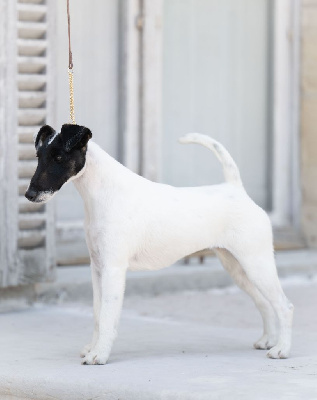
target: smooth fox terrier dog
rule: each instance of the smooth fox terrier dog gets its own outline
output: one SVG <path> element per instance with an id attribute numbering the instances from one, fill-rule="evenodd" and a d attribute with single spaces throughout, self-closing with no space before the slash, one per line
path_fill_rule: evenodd
<path id="1" fill-rule="evenodd" d="M 169 266 L 185 256 L 203 249 L 213 249 L 226 269 L 238 286 L 251 296 L 263 319 L 263 336 L 253 345 L 257 349 L 268 349 L 268 357 L 276 359 L 288 357 L 290 353 L 293 307 L 284 294 L 278 278 L 274 257 L 271 223 L 266 213 L 250 199 L 243 186 L 238 168 L 229 153 L 220 143 L 205 135 L 194 133 L 180 138 L 180 143 L 195 143 L 205 146 L 213 152 L 222 164 L 226 183 L 211 186 L 178 188 L 150 181 L 130 171 L 110 156 L 95 143 L 91 141 L 92 132 L 84 126 L 65 124 L 58 134 L 48 125 L 42 127 L 36 136 L 35 144 L 38 160 L 38 165 L 25 195 L 31 202 L 44 203 L 51 199 L 66 182 L 73 181 L 84 202 L 85 210 L 85 232 L 91 260 L 94 318 L 94 331 L 92 341 L 82 350 L 83 364 L 105 364 L 108 360 L 117 331 L 123 300 L 127 270 L 155 270 Z"/>

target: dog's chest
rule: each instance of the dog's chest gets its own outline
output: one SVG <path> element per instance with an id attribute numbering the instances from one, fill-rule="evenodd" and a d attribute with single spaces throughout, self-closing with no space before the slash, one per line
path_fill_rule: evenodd
<path id="1" fill-rule="evenodd" d="M 143 253 L 135 254 L 130 260 L 128 269 L 132 271 L 157 270 L 161 269 L 175 262 L 174 258 L 164 256 L 153 253 L 149 254 Z"/>

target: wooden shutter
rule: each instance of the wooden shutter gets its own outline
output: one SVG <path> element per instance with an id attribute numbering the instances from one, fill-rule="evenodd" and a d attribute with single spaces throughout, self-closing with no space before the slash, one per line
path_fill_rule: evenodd
<path id="1" fill-rule="evenodd" d="M 54 27 L 54 2 L 49 0 L 22 0 L 16 1 L 0 0 L 2 5 L 7 11 L 10 28 L 6 33 L 5 48 L 12 53 L 11 46 L 15 47 L 15 53 L 11 54 L 11 58 L 6 60 L 6 76 L 11 73 L 10 80 L 7 79 L 5 113 L 9 111 L 6 123 L 10 128 L 1 133 L 2 141 L 4 145 L 4 155 L 1 160 L 4 166 L 1 190 L 7 209 L 0 217 L 8 223 L 2 228 L 1 237 L 6 237 L 7 246 L 10 243 L 10 258 L 2 246 L 1 266 L 2 277 L 0 281 L 1 286 L 7 286 L 32 283 L 45 280 L 53 275 L 54 267 L 54 224 L 52 204 L 32 204 L 23 196 L 36 167 L 35 151 L 33 137 L 44 123 L 53 123 L 53 106 L 54 88 L 50 68 L 52 55 L 50 41 Z M 6 174 L 10 174 L 10 179 L 6 179 Z M 6 157 L 6 152 L 11 153 Z"/>

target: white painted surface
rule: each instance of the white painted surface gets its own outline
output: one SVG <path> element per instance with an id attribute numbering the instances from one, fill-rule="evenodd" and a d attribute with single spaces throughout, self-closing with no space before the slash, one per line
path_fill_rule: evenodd
<path id="1" fill-rule="evenodd" d="M 144 22 L 142 42 L 142 97 L 141 101 L 142 125 L 142 151 L 141 172 L 146 178 L 154 181 L 158 181 L 161 175 L 158 166 L 160 164 L 161 152 L 161 128 L 162 122 L 161 117 L 162 103 L 161 105 L 162 93 L 161 81 L 162 71 L 162 24 L 163 0 L 143 0 L 144 7 L 143 11 L 144 17 Z"/>
<path id="2" fill-rule="evenodd" d="M 71 34 L 74 69 L 74 90 L 76 123 L 87 126 L 91 129 L 95 141 L 113 156 L 117 157 L 118 123 L 118 112 L 117 108 L 118 96 L 118 2 L 110 0 L 74 0 L 70 2 L 71 22 Z M 68 63 L 68 46 L 66 8 L 66 1 L 57 1 L 56 56 L 56 110 L 57 130 L 64 123 L 69 122 L 69 108 L 68 75 L 67 71 Z M 82 202 L 72 185 L 66 185 L 55 199 L 57 222 L 64 222 L 75 221 L 83 219 L 83 207 Z"/>
<path id="3" fill-rule="evenodd" d="M 291 153 L 291 195 L 292 200 L 290 213 L 291 217 L 291 223 L 299 232 L 301 229 L 301 211 L 302 203 L 301 180 L 301 143 L 300 130 L 301 108 L 300 104 L 301 88 L 300 76 L 301 72 L 301 0 L 293 0 L 291 5 L 292 9 L 292 50 L 290 66 L 292 72 L 291 83 L 291 106 L 289 111 L 291 118 L 291 143 L 292 148 Z"/>
<path id="4" fill-rule="evenodd" d="M 268 46 L 269 12 L 267 0 L 221 0 L 166 0 L 164 4 L 163 81 L 163 126 L 162 149 L 162 181 L 179 186 L 188 185 L 201 185 L 223 181 L 221 170 L 209 153 L 194 146 L 185 149 L 177 144 L 177 138 L 188 131 L 196 131 L 210 135 L 224 144 L 235 159 L 241 171 L 242 179 L 249 194 L 260 205 L 266 208 L 270 207 L 270 188 L 268 184 L 271 164 L 267 149 L 269 145 L 269 133 L 268 86 L 273 83 L 268 81 Z"/>
<path id="5" fill-rule="evenodd" d="M 120 133 L 122 136 L 122 163 L 134 172 L 140 173 L 141 131 L 141 120 L 140 115 L 141 111 L 140 96 L 141 89 L 140 85 L 141 69 L 141 58 L 140 53 L 141 49 L 142 25 L 143 20 L 142 18 L 139 0 L 128 0 L 122 3 L 121 18 L 122 18 L 121 29 L 121 36 L 122 40 L 121 47 L 121 66 L 120 64 L 122 84 L 121 82 L 120 115 L 119 123 L 120 125 Z"/>
<path id="6" fill-rule="evenodd" d="M 16 83 L 17 60 L 16 53 L 17 49 L 16 44 L 16 25 L 17 21 L 16 12 L 16 1 L 1 0 L 0 3 L 0 203 L 0 287 L 4 286 L 15 285 L 19 282 L 19 277 L 21 270 L 18 261 L 17 245 L 18 237 L 18 200 L 17 187 L 18 183 L 17 168 L 17 132 L 16 128 L 17 124 L 17 111 L 16 106 L 17 102 Z"/>
<path id="7" fill-rule="evenodd" d="M 275 0 L 274 21 L 274 41 L 275 45 L 274 52 L 274 135 L 273 162 L 273 209 L 272 220 L 275 225 L 288 225 L 292 223 L 298 228 L 300 219 L 300 205 L 301 201 L 299 177 L 300 169 L 299 162 L 300 158 L 299 149 L 299 98 L 300 94 L 299 71 L 300 54 L 299 50 L 300 36 L 300 21 L 299 0 Z"/>

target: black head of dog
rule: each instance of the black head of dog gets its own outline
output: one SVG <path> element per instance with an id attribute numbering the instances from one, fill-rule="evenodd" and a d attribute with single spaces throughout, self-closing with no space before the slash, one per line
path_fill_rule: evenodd
<path id="1" fill-rule="evenodd" d="M 24 196 L 29 200 L 33 202 L 39 203 L 48 201 L 66 182 L 80 173 L 85 165 L 86 158 L 87 144 L 92 135 L 91 131 L 87 128 L 83 126 L 68 124 L 62 126 L 61 132 L 58 135 L 53 128 L 48 125 L 43 126 L 38 133 L 35 140 L 35 146 L 37 154 L 38 162 L 37 168 L 31 180 L 29 187 Z"/>

